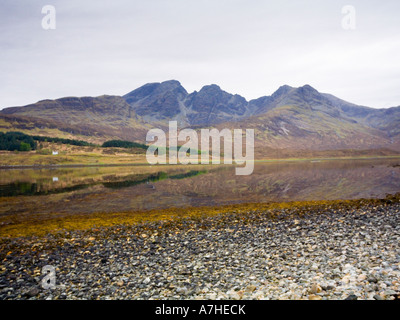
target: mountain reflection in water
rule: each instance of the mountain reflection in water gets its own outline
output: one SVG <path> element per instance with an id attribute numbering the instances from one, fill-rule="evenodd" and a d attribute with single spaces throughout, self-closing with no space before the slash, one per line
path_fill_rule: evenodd
<path id="1" fill-rule="evenodd" d="M 7 212 L 21 212 L 39 210 L 43 212 L 111 212 L 189 206 L 202 206 L 232 204 L 247 202 L 268 202 L 370 198 L 379 198 L 389 194 L 400 192 L 400 159 L 389 159 L 299 161 L 257 162 L 252 175 L 246 176 L 235 176 L 235 166 L 199 165 L 110 167 L 106 168 L 77 168 L 0 170 L 0 195 L 3 199 L 0 205 L 0 214 Z"/>

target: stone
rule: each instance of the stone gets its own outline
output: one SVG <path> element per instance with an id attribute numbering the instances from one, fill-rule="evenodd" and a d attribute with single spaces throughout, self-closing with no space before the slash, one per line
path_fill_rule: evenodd
<path id="1" fill-rule="evenodd" d="M 206 299 L 211 300 L 216 300 L 217 295 L 214 293 L 210 293 L 206 295 Z"/>
<path id="2" fill-rule="evenodd" d="M 367 276 L 364 274 L 360 274 L 357 279 L 357 280 L 361 282 L 362 281 L 366 280 Z"/>
<path id="3" fill-rule="evenodd" d="M 24 294 L 28 297 L 32 297 L 37 296 L 40 292 L 41 291 L 37 288 L 36 287 L 32 288 Z"/>
<path id="4" fill-rule="evenodd" d="M 321 288 L 325 291 L 329 291 L 335 289 L 335 287 L 331 285 L 326 285 L 328 286 L 322 286 Z"/>
<path id="5" fill-rule="evenodd" d="M 229 299 L 236 300 L 240 300 L 241 298 L 241 297 L 238 293 L 234 291 L 231 291 L 227 293 Z"/>
<path id="6" fill-rule="evenodd" d="M 312 294 L 316 294 L 321 292 L 322 290 L 322 289 L 318 284 L 314 283 L 315 284 L 312 284 L 310 291 Z"/>
<path id="7" fill-rule="evenodd" d="M 116 282 L 117 285 L 121 287 L 122 286 L 124 285 L 124 281 L 121 280 L 121 281 Z"/>
<path id="8" fill-rule="evenodd" d="M 314 295 L 309 295 L 308 298 L 310 300 L 322 300 L 322 297 L 318 295 L 316 295 L 312 294 Z"/>
<path id="9" fill-rule="evenodd" d="M 249 285 L 246 289 L 245 291 L 246 293 L 250 293 L 254 292 L 257 288 L 257 287 L 253 285 Z"/>

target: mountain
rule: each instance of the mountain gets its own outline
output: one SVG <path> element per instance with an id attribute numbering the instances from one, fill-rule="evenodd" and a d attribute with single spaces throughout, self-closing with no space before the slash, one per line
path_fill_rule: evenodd
<path id="1" fill-rule="evenodd" d="M 225 127 L 230 128 L 255 128 L 257 143 L 262 146 L 266 146 L 277 149 L 284 148 L 310 150 L 333 149 L 375 149 L 380 148 L 399 149 L 400 119 L 400 108 L 384 109 L 375 109 L 357 105 L 347 102 L 329 94 L 321 93 L 309 85 L 296 88 L 286 85 L 282 86 L 270 96 L 265 96 L 249 101 L 238 95 L 233 95 L 224 91 L 218 86 L 214 84 L 203 87 L 199 92 L 187 93 L 178 81 L 169 81 L 165 82 L 146 85 L 132 92 L 124 97 L 134 110 L 146 120 L 165 124 L 170 120 L 177 120 L 180 127 L 189 127 L 216 126 L 221 129 Z"/>
<path id="2" fill-rule="evenodd" d="M 180 126 L 197 125 L 210 125 L 221 122 L 240 119 L 250 115 L 247 109 L 248 103 L 245 98 L 238 95 L 233 95 L 224 91 L 216 84 L 205 86 L 198 92 L 196 91 L 190 94 L 184 89 L 178 81 L 172 80 L 159 83 L 155 83 L 147 84 L 131 92 L 124 96 L 125 101 L 130 104 L 133 110 L 146 121 L 154 123 L 161 122 L 166 123 L 171 120 L 176 120 Z"/>
<path id="3" fill-rule="evenodd" d="M 160 83 L 153 83 L 147 84 L 127 94 L 123 97 L 125 100 L 138 115 L 142 117 L 144 121 L 153 122 L 175 120 L 181 120 L 183 107 L 182 102 L 188 94 L 178 81 L 173 80 Z"/>
<path id="4" fill-rule="evenodd" d="M 111 138 L 123 139 L 144 142 L 146 133 L 150 128 L 159 127 L 166 129 L 168 121 L 176 120 L 181 128 L 188 127 L 199 128 L 213 126 L 219 128 L 254 128 L 256 136 L 256 149 L 265 155 L 272 150 L 310 150 L 383 149 L 400 151 L 400 107 L 385 109 L 376 109 L 353 104 L 326 93 L 321 93 L 309 85 L 296 88 L 285 84 L 271 95 L 248 101 L 240 95 L 228 93 L 215 84 L 207 85 L 189 94 L 177 80 L 170 80 L 165 82 L 145 84 L 123 96 L 77 97 L 70 97 L 53 100 L 45 100 L 23 107 L 6 108 L 0 111 L 0 130 L 20 129 L 37 134 L 63 136 L 70 135 L 77 136 L 81 139 L 101 141 Z"/>
<path id="5" fill-rule="evenodd" d="M 399 150 L 398 146 L 390 138 L 387 132 L 360 123 L 347 115 L 341 110 L 328 103 L 313 92 L 305 92 L 309 88 L 299 88 L 293 90 L 288 94 L 273 102 L 266 108 L 272 108 L 265 112 L 260 113 L 235 123 L 228 122 L 216 125 L 219 129 L 226 128 L 232 129 L 237 128 L 251 128 L 255 129 L 256 149 L 263 152 L 266 147 L 274 149 L 321 150 L 356 149 L 373 149 L 386 148 Z M 262 154 L 268 154 L 268 149 Z"/>
<path id="6" fill-rule="evenodd" d="M 189 125 L 211 125 L 225 121 L 234 121 L 246 117 L 246 115 L 250 115 L 247 109 L 248 104 L 245 98 L 244 98 L 239 95 L 233 95 L 223 91 L 218 85 L 212 84 L 214 85 L 204 86 L 198 93 L 196 91 L 189 95 L 185 101 L 186 113 Z"/>

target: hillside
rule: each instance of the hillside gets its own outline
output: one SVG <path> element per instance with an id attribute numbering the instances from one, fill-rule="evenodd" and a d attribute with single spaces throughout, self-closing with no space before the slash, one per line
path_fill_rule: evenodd
<path id="1" fill-rule="evenodd" d="M 98 97 L 68 97 L 55 100 L 44 100 L 37 103 L 21 107 L 13 107 L 4 109 L 0 111 L 0 129 L 7 129 L 10 127 L 26 133 L 36 133 L 41 135 L 45 135 L 65 137 L 78 137 L 84 140 L 102 142 L 111 138 L 144 141 L 146 133 L 150 127 L 149 127 L 133 112 L 131 108 L 122 97 L 105 95 Z"/>
<path id="2" fill-rule="evenodd" d="M 259 150 L 266 146 L 275 149 L 320 150 L 355 149 L 376 149 L 385 148 L 399 151 L 400 143 L 400 136 L 396 125 L 399 121 L 400 117 L 392 117 L 388 114 L 388 110 L 380 110 L 352 105 L 334 97 L 322 94 L 308 85 L 298 88 L 282 87 L 270 97 L 264 97 L 264 103 L 259 104 L 254 115 L 235 123 L 225 123 L 217 125 L 221 129 L 225 127 L 232 129 L 237 128 L 255 128 L 256 144 Z M 393 108 L 392 113 L 400 113 L 400 108 Z"/>

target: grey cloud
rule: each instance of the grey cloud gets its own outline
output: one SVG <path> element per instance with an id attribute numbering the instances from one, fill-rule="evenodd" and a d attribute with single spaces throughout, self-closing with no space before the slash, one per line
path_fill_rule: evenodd
<path id="1" fill-rule="evenodd" d="M 398 17 L 400 6 L 399 1 L 351 1 L 356 8 L 357 29 L 349 31 L 343 30 L 341 25 L 343 1 L 268 1 L 244 0 L 197 1 L 191 0 L 105 1 L 49 0 L 48 4 L 54 5 L 57 11 L 57 29 L 45 31 L 41 27 L 43 1 L 3 0 L 0 5 L 0 108 L 31 103 L 41 99 L 75 95 L 124 94 L 147 82 L 177 79 L 190 91 L 199 90 L 204 84 L 217 83 L 226 91 L 239 94 L 249 99 L 270 94 L 282 84 L 298 86 L 308 83 L 323 92 L 329 92 L 352 102 L 373 107 L 385 107 L 400 105 L 397 89 L 400 85 L 400 65 L 398 61 L 400 25 Z"/>

